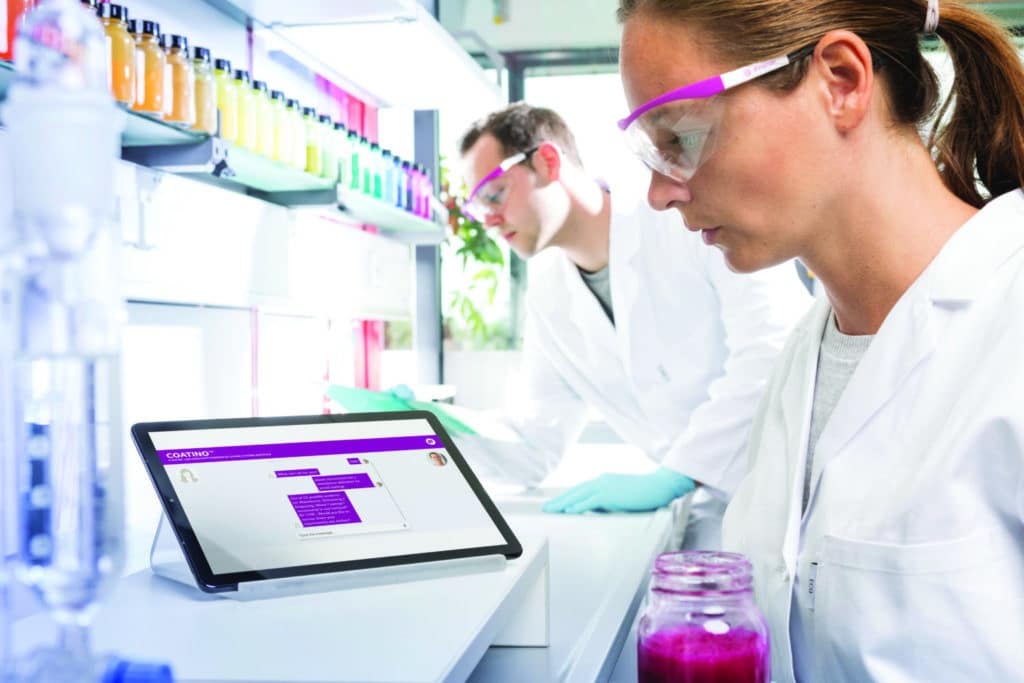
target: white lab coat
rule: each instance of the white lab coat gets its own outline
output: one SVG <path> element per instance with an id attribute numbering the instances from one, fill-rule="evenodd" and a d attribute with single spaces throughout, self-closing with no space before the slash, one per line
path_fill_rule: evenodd
<path id="1" fill-rule="evenodd" d="M 812 302 L 791 263 L 749 276 L 729 272 L 719 251 L 703 244 L 699 235 L 685 230 L 678 212 L 654 212 L 641 198 L 633 199 L 613 193 L 609 264 L 614 326 L 567 256 L 555 248 L 530 260 L 526 325 L 519 391 L 513 393 L 505 416 L 517 437 L 509 449 L 485 438 L 460 438 L 458 444 L 482 475 L 534 485 L 550 472 L 582 432 L 587 405 L 597 409 L 624 440 L 643 449 L 650 457 L 703 483 L 724 498 L 734 490 L 745 471 L 745 445 L 751 419 L 773 365 L 790 331 Z"/>
<path id="2" fill-rule="evenodd" d="M 774 681 L 794 681 L 789 625 L 795 574 L 801 579 L 796 587 L 812 596 L 813 612 L 802 611 L 810 638 L 802 652 L 801 668 L 813 682 L 873 681 L 886 683 L 1024 680 L 1024 315 L 1024 195 L 1019 190 L 994 200 L 959 230 L 890 312 L 853 374 L 817 444 L 809 504 L 803 517 L 800 511 L 812 400 L 820 341 L 831 307 L 821 300 L 793 334 L 777 366 L 751 433 L 751 469 L 725 513 L 723 547 L 747 554 L 754 565 L 756 598 L 770 625 Z"/>

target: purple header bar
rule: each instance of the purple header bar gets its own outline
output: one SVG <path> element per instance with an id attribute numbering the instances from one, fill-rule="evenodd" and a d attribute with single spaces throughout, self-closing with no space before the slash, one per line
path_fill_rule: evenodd
<path id="1" fill-rule="evenodd" d="M 162 463 L 168 465 L 300 457 L 410 450 L 418 450 L 443 447 L 440 438 L 435 435 L 425 435 L 310 442 L 208 447 L 156 451 Z"/>

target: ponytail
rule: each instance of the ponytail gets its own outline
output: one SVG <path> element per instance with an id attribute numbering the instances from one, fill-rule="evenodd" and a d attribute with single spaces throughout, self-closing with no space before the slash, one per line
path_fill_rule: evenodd
<path id="1" fill-rule="evenodd" d="M 943 115 L 953 109 L 948 122 L 940 115 L 930 135 L 929 145 L 933 150 L 943 181 L 952 192 L 971 205 L 981 207 L 991 198 L 1024 185 L 1024 68 L 1013 44 L 1004 30 L 982 15 L 957 3 L 944 3 L 936 32 L 946 45 L 954 66 L 955 76 L 951 91 L 941 110 Z M 979 190 L 979 183 L 988 192 L 986 197 Z"/>

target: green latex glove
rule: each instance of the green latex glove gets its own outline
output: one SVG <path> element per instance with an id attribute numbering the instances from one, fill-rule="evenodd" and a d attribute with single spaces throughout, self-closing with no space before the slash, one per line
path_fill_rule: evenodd
<path id="1" fill-rule="evenodd" d="M 595 510 L 614 512 L 634 512 L 654 510 L 663 506 L 695 489 L 695 482 L 688 477 L 668 468 L 662 467 L 653 473 L 644 475 L 618 474 L 605 474 L 577 486 L 545 503 L 542 508 L 544 512 L 574 514 Z"/>
<path id="2" fill-rule="evenodd" d="M 477 434 L 474 430 L 460 420 L 447 413 L 439 404 L 423 401 L 415 401 L 413 391 L 406 385 L 399 385 L 387 391 L 375 391 L 331 384 L 327 391 L 327 396 L 350 412 L 362 412 L 424 410 L 431 412 L 435 415 L 450 434 Z"/>

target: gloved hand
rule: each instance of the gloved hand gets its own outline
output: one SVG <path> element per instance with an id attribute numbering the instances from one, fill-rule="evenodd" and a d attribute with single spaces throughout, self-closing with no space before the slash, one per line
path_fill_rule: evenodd
<path id="1" fill-rule="evenodd" d="M 543 512 L 575 514 L 593 510 L 601 510 L 613 512 L 630 511 L 647 511 L 657 509 L 694 490 L 696 485 L 692 479 L 673 470 L 663 467 L 652 473 L 644 475 L 618 474 L 605 474 L 577 486 L 545 503 Z"/>
<path id="2" fill-rule="evenodd" d="M 394 399 L 407 405 L 409 410 L 426 410 L 437 416 L 442 425 L 451 435 L 470 434 L 476 434 L 476 431 L 446 411 L 440 404 L 427 401 L 417 401 L 411 388 L 403 384 L 399 384 L 387 391 Z"/>

